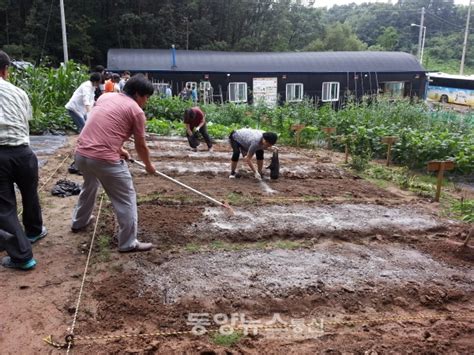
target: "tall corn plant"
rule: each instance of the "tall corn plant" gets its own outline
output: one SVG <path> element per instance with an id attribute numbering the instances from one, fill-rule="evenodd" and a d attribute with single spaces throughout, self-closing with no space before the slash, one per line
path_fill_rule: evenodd
<path id="1" fill-rule="evenodd" d="M 10 79 L 13 84 L 18 86 L 27 92 L 31 102 L 33 110 L 33 118 L 40 118 L 52 111 L 56 111 L 58 107 L 63 107 L 80 84 L 88 79 L 87 68 L 71 61 L 67 65 L 56 68 L 51 68 L 44 66 L 32 67 L 20 70 L 12 70 Z"/>

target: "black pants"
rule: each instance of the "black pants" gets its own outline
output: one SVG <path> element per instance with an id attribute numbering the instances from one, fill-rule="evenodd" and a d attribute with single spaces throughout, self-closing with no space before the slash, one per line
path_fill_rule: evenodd
<path id="1" fill-rule="evenodd" d="M 43 224 L 41 211 L 37 189 L 38 187 L 38 163 L 37 158 L 29 146 L 10 147 L 6 146 L 0 146 L 0 250 L 5 250 L 14 262 L 25 262 L 33 257 L 31 245 L 26 235 L 36 236 L 41 233 Z M 21 193 L 23 208 L 23 221 L 24 231 L 19 221 L 17 213 L 17 205 L 15 193 L 14 183 L 16 183 Z"/>
<path id="2" fill-rule="evenodd" d="M 207 131 L 207 126 L 205 123 L 199 130 L 199 131 L 203 137 L 209 149 L 210 148 L 212 147 L 212 143 L 209 135 Z M 187 137 L 189 144 L 192 148 L 196 148 L 198 147 L 200 143 L 197 136 L 197 133 L 190 135 L 186 132 Z"/>
<path id="3" fill-rule="evenodd" d="M 232 131 L 230 135 L 229 136 L 229 141 L 231 146 L 233 150 L 233 152 L 231 160 L 235 162 L 239 161 L 239 159 L 241 152 L 244 157 L 247 153 L 239 143 L 233 138 L 233 133 L 236 131 Z M 255 153 L 257 161 L 258 160 L 264 160 L 264 151 L 262 150 L 257 150 Z"/>

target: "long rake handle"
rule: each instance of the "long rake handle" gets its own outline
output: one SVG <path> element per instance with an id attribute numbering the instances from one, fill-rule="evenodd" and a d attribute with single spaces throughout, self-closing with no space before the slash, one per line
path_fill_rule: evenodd
<path id="1" fill-rule="evenodd" d="M 229 208 L 229 206 L 193 188 L 159 171 L 155 171 L 155 175 L 160 176 L 180 186 L 185 188 L 206 199 L 220 206 L 225 208 Z M 142 168 L 146 168 L 144 164 L 141 162 L 137 161 L 133 159 L 130 159 L 129 161 L 136 164 Z"/>

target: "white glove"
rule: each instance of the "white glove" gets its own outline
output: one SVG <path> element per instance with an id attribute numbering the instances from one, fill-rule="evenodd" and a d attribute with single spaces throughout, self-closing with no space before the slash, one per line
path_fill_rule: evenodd
<path id="1" fill-rule="evenodd" d="M 260 174 L 261 173 L 255 172 L 255 175 L 254 175 L 257 180 L 262 180 L 262 178 Z"/>

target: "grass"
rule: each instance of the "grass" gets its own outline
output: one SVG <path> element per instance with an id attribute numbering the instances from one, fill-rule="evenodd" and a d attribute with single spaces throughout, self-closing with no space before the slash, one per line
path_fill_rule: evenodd
<path id="1" fill-rule="evenodd" d="M 246 248 L 245 244 L 237 243 L 230 243 L 221 241 L 217 240 L 219 241 L 214 241 L 210 243 L 209 247 L 213 250 L 233 251 L 238 251 L 242 250 Z"/>
<path id="2" fill-rule="evenodd" d="M 148 193 L 144 195 L 138 195 L 137 198 L 137 204 L 139 205 L 145 203 L 154 201 L 159 199 L 162 198 L 160 193 Z"/>
<path id="3" fill-rule="evenodd" d="M 200 251 L 200 249 L 201 249 L 199 245 L 194 243 L 188 243 L 184 248 L 186 251 L 192 253 Z"/>
<path id="4" fill-rule="evenodd" d="M 371 164 L 365 173 L 367 179 L 381 187 L 389 182 L 393 183 L 404 189 L 414 192 L 419 195 L 425 197 L 435 197 L 437 178 L 431 175 L 414 174 L 404 167 L 387 167 L 379 165 Z M 442 214 L 446 217 L 455 219 L 470 223 L 474 223 L 474 199 L 456 198 L 445 191 L 456 191 L 456 186 L 451 182 L 444 180 L 441 198 Z"/>
<path id="5" fill-rule="evenodd" d="M 157 192 L 147 194 L 139 195 L 137 199 L 137 203 L 138 205 L 147 203 L 152 202 L 157 200 L 169 202 L 174 202 L 187 203 L 195 201 L 195 196 L 190 194 L 178 194 L 170 196 L 163 195 Z"/>
<path id="6" fill-rule="evenodd" d="M 99 236 L 97 240 L 98 253 L 98 257 L 102 262 L 106 262 L 110 260 L 110 239 L 108 236 L 104 235 L 99 235 Z"/>
<path id="7" fill-rule="evenodd" d="M 436 178 L 428 175 L 415 174 L 405 167 L 388 167 L 378 164 L 371 163 L 363 173 L 364 177 L 374 183 L 378 186 L 383 187 L 387 187 L 387 182 L 391 182 L 403 189 L 411 191 L 422 197 L 434 197 L 436 186 Z"/>
<path id="8" fill-rule="evenodd" d="M 469 223 L 474 223 L 474 199 L 465 199 L 463 198 L 457 199 L 449 198 L 443 205 L 443 214 L 448 217 L 459 220 Z"/>
<path id="9" fill-rule="evenodd" d="M 293 250 L 302 247 L 302 243 L 300 242 L 294 241 L 282 240 L 277 242 L 273 245 L 277 248 L 282 249 Z"/>
<path id="10" fill-rule="evenodd" d="M 256 201 L 253 197 L 247 196 L 244 195 L 240 193 L 235 193 L 233 192 L 227 195 L 227 202 L 233 205 L 250 204 L 251 204 L 255 202 Z"/>
<path id="11" fill-rule="evenodd" d="M 232 334 L 226 335 L 218 333 L 216 333 L 210 337 L 213 344 L 226 347 L 231 347 L 238 343 L 242 338 L 243 336 L 241 332 L 233 332 Z"/>
<path id="12" fill-rule="evenodd" d="M 292 250 L 305 247 L 307 246 L 308 241 L 304 240 L 298 241 L 281 240 L 273 241 L 264 241 L 244 243 L 232 243 L 218 240 L 207 243 L 202 244 L 190 243 L 184 246 L 184 250 L 191 253 L 199 252 L 204 251 L 231 251 L 254 250 L 277 249 L 281 249 Z"/>

